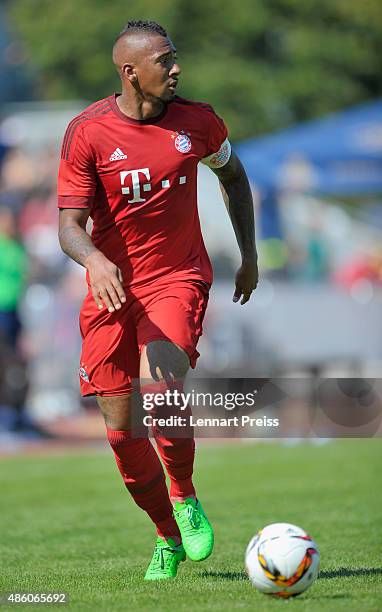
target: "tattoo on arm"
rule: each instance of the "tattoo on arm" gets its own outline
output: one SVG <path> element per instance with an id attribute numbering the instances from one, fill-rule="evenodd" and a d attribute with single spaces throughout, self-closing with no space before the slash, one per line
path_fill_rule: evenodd
<path id="1" fill-rule="evenodd" d="M 72 259 L 81 265 L 85 267 L 85 260 L 90 254 L 98 250 L 92 242 L 91 238 L 85 229 L 81 228 L 79 225 L 71 224 L 60 228 L 59 235 L 59 239 L 62 250 Z"/>
<path id="2" fill-rule="evenodd" d="M 90 236 L 86 231 L 86 227 L 87 221 L 90 215 L 90 207 L 84 208 L 60 208 L 59 215 L 59 228 L 58 235 L 61 248 L 71 259 L 83 266 L 86 267 L 86 260 L 89 255 L 95 252 L 99 252 L 93 243 Z"/>
<path id="3" fill-rule="evenodd" d="M 228 163 L 221 168 L 213 170 L 219 179 L 222 196 L 232 223 L 242 257 L 250 258 L 256 258 L 255 229 L 253 203 L 252 193 L 248 179 L 244 169 L 240 161 L 233 152 Z"/>

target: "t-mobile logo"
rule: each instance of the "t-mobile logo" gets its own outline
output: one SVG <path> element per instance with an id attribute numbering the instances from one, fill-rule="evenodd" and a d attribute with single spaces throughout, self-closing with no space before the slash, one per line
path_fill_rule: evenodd
<path id="1" fill-rule="evenodd" d="M 140 173 L 144 175 L 147 181 L 150 181 L 150 175 L 149 168 L 142 168 L 138 169 L 120 172 L 120 177 L 122 188 L 122 193 L 128 196 L 131 192 L 131 188 L 126 186 L 125 185 L 125 181 L 128 175 L 131 175 L 132 183 L 133 199 L 129 200 L 128 199 L 128 203 L 139 203 L 147 201 L 141 197 L 141 185 L 139 177 Z M 142 184 L 143 191 L 151 191 L 151 184 L 148 182 Z"/>
<path id="2" fill-rule="evenodd" d="M 151 191 L 151 186 L 150 182 L 144 182 L 143 185 L 140 181 L 140 174 L 143 174 L 147 181 L 150 181 L 150 173 L 149 168 L 143 168 L 126 171 L 120 171 L 120 178 L 122 189 L 122 194 L 127 195 L 131 194 L 131 187 L 126 186 L 125 183 L 129 174 L 131 177 L 133 198 L 127 201 L 129 203 L 143 203 L 147 199 L 141 198 L 141 187 L 144 193 L 145 192 Z M 180 185 L 185 185 L 187 181 L 187 176 L 182 176 L 176 177 L 175 181 Z M 170 189 L 170 179 L 163 179 L 161 182 L 162 189 Z"/>

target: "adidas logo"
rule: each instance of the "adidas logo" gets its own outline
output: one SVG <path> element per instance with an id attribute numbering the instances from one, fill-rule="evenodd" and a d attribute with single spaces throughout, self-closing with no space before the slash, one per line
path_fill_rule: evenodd
<path id="1" fill-rule="evenodd" d="M 116 161 L 124 159 L 127 159 L 127 155 L 124 154 L 120 148 L 117 148 L 112 154 L 109 159 L 111 161 Z"/>

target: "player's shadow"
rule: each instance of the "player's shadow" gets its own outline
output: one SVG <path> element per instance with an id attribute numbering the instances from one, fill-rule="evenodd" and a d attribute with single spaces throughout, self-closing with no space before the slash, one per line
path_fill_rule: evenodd
<path id="1" fill-rule="evenodd" d="M 200 578 L 216 578 L 228 580 L 233 581 L 247 581 L 249 576 L 244 572 L 219 571 L 213 571 L 205 570 L 200 573 Z"/>
<path id="2" fill-rule="evenodd" d="M 341 567 L 335 570 L 322 570 L 319 574 L 318 579 L 326 579 L 360 576 L 365 576 L 382 575 L 382 568 L 351 568 Z"/>
<path id="3" fill-rule="evenodd" d="M 348 568 L 342 567 L 335 570 L 321 570 L 317 579 L 325 579 L 342 578 L 358 576 L 365 576 L 382 575 L 382 568 Z M 216 578 L 234 581 L 245 581 L 249 579 L 245 572 L 213 571 L 205 570 L 200 573 L 200 578 Z"/>

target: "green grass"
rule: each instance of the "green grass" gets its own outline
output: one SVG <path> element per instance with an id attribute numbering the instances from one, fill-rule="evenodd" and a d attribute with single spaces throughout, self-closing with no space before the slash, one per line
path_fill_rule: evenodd
<path id="1" fill-rule="evenodd" d="M 382 503 L 380 461 L 382 453 L 382 440 L 345 440 L 318 447 L 303 445 L 291 448 L 275 444 L 248 444 L 200 447 L 197 458 L 196 479 L 199 495 L 215 527 L 216 546 L 212 557 L 200 564 L 189 561 L 181 565 L 176 581 L 144 584 L 142 578 L 154 546 L 154 528 L 144 513 L 135 506 L 124 489 L 110 453 L 99 452 L 80 455 L 6 458 L 0 462 L 1 504 L 0 571 L 0 591 L 47 592 L 68 592 L 71 610 L 195 610 L 199 611 L 264 610 L 352 610 L 360 612 L 382 609 L 381 513 Z M 321 553 L 321 575 L 312 588 L 300 597 L 286 601 L 273 599 L 257 592 L 246 579 L 243 569 L 243 554 L 248 541 L 258 528 L 274 521 L 293 522 L 308 530 L 318 543 Z M 33 610 L 49 608 L 35 605 Z"/>

